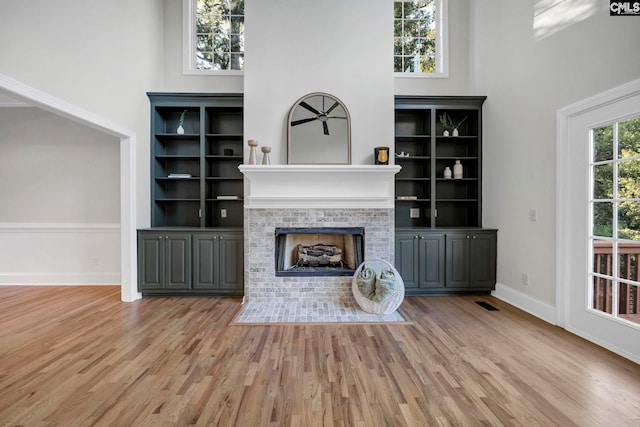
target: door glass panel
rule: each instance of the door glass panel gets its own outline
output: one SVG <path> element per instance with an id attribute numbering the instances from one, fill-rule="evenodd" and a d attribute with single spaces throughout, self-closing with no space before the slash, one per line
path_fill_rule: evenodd
<path id="1" fill-rule="evenodd" d="M 593 268 L 593 272 L 603 275 L 611 276 L 613 269 L 612 255 L 613 251 L 611 240 L 594 240 L 593 251 L 594 257 Z"/>
<path id="2" fill-rule="evenodd" d="M 593 235 L 600 237 L 613 237 L 613 204 L 610 202 L 593 202 Z"/>
<path id="3" fill-rule="evenodd" d="M 640 286 L 624 283 L 620 283 L 618 292 L 619 298 L 619 316 L 624 319 L 632 322 L 640 324 L 640 312 L 639 308 L 640 302 Z"/>
<path id="4" fill-rule="evenodd" d="M 601 128 L 594 129 L 593 138 L 594 142 L 593 151 L 593 161 L 596 162 L 609 160 L 613 160 L 613 125 L 609 125 Z"/>
<path id="5" fill-rule="evenodd" d="M 640 283 L 638 262 L 640 258 L 640 116 L 592 130 L 592 143 L 591 184 L 593 188 L 592 211 L 592 255 L 593 266 L 589 283 L 591 294 L 591 309 L 636 323 L 640 323 L 640 296 L 638 295 Z"/>
<path id="6" fill-rule="evenodd" d="M 594 199 L 613 199 L 613 163 L 608 163 L 606 164 L 598 165 L 594 166 L 594 193 L 593 195 Z"/>
<path id="7" fill-rule="evenodd" d="M 594 276 L 593 281 L 593 309 L 607 313 L 612 314 L 612 280 L 602 277 Z"/>
<path id="8" fill-rule="evenodd" d="M 636 240 L 640 240 L 640 201 L 625 201 L 623 202 L 619 202 L 617 207 L 618 215 L 618 237 L 622 239 Z"/>

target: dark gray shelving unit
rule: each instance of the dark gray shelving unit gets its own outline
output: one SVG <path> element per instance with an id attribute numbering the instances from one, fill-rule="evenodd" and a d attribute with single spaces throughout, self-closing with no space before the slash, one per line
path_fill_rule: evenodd
<path id="1" fill-rule="evenodd" d="M 243 177 L 237 167 L 243 162 L 243 96 L 238 94 L 168 93 L 148 93 L 151 111 L 151 228 L 138 231 L 139 289 L 144 295 L 243 295 L 242 267 L 243 217 Z M 190 239 L 181 243 L 182 252 L 178 251 L 177 234 Z M 179 276 L 180 286 L 175 284 Z M 180 268 L 185 271 L 180 275 Z"/>
<path id="2" fill-rule="evenodd" d="M 486 97 L 438 96 L 395 96 L 395 154 L 406 153 L 408 157 L 395 157 L 395 163 L 403 167 L 395 179 L 396 267 L 403 277 L 407 295 L 418 295 L 469 292 L 487 292 L 495 288 L 495 266 L 497 230 L 482 229 L 482 106 Z M 455 123 L 462 122 L 455 134 L 445 135 L 441 119 L 445 113 Z M 444 178 L 444 169 L 449 166 L 452 172 L 457 160 L 463 165 L 463 177 L 459 179 Z M 479 246 L 485 251 L 481 258 Z"/>

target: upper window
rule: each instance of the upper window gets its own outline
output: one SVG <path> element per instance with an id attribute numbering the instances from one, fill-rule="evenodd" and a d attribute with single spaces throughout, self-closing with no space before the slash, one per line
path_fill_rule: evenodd
<path id="1" fill-rule="evenodd" d="M 188 30 L 188 45 L 186 50 L 188 54 L 186 71 L 210 71 L 241 72 L 244 68 L 244 0 L 188 0 L 188 8 L 186 15 L 189 21 L 187 26 Z"/>
<path id="2" fill-rule="evenodd" d="M 445 45 L 446 39 L 446 21 L 445 16 L 447 0 L 403 0 L 394 2 L 394 72 L 403 75 L 436 76 L 441 77 L 446 75 L 445 57 L 446 49 Z"/>

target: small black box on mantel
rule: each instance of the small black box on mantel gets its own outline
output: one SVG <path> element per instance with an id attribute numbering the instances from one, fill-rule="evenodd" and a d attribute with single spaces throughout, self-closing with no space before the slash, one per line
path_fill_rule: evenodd
<path id="1" fill-rule="evenodd" d="M 388 165 L 389 163 L 389 147 L 375 147 L 374 150 L 374 156 L 375 164 L 378 165 Z"/>

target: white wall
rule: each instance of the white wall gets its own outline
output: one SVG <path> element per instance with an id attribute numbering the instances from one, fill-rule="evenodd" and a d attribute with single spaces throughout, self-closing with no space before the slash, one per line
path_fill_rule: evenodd
<path id="1" fill-rule="evenodd" d="M 63 0 L 56 2 L 37 0 L 26 2 L 10 0 L 0 3 L 0 39 L 5 40 L 0 46 L 0 74 L 72 105 L 75 109 L 90 112 L 102 122 L 110 122 L 120 129 L 132 129 L 137 135 L 136 153 L 127 152 L 126 159 L 136 161 L 137 177 L 132 184 L 136 186 L 136 222 L 139 227 L 149 225 L 149 102 L 144 92 L 161 88 L 162 33 L 163 5 L 155 0 L 143 0 L 134 2 L 118 1 L 90 3 L 79 0 Z M 86 282 L 82 275 L 78 264 L 91 263 L 92 278 L 101 275 L 100 282 L 118 281 L 117 270 L 110 267 L 113 259 L 119 265 L 118 226 L 111 222 L 97 226 L 91 212 L 80 210 L 88 216 L 73 219 L 75 225 L 56 222 L 60 212 L 57 206 L 51 204 L 42 207 L 40 220 L 49 222 L 36 226 L 26 226 L 22 223 L 4 223 L 5 228 L 14 229 L 10 237 L 13 247 L 23 242 L 25 253 L 31 249 L 35 263 L 24 269 L 19 255 L 14 252 L 9 255 L 9 261 L 16 261 L 8 271 L 24 273 L 19 277 L 14 275 L 15 283 L 40 282 L 44 270 L 51 278 L 51 282 L 78 283 Z M 52 194 L 60 193 L 65 187 L 61 181 L 46 180 Z M 78 140 L 83 138 L 83 130 L 76 129 L 68 138 Z M 30 234 L 21 240 L 16 237 L 22 233 Z M 38 260 L 39 250 L 47 255 Z M 92 204 L 94 199 L 86 199 L 85 203 Z M 43 139 L 47 139 L 48 132 L 43 131 Z M 85 157 L 81 155 L 77 160 L 82 162 Z M 46 245 L 37 244 L 46 241 Z"/>
<path id="2" fill-rule="evenodd" d="M 448 6 L 445 12 L 449 21 L 448 42 L 449 47 L 448 58 L 448 78 L 417 77 L 413 76 L 403 77 L 395 77 L 394 82 L 395 87 L 394 92 L 398 95 L 484 95 L 480 93 L 469 93 L 469 69 L 470 47 L 472 36 L 469 24 L 469 0 L 448 0 Z"/>
<path id="3" fill-rule="evenodd" d="M 555 275 L 555 208 L 556 164 L 555 153 L 556 111 L 560 108 L 623 83 L 640 77 L 640 56 L 637 49 L 640 36 L 640 19 L 632 17 L 610 17 L 606 2 L 593 0 L 560 2 L 560 7 L 534 17 L 543 2 L 517 2 L 506 0 L 479 0 L 472 2 L 471 91 L 488 95 L 485 105 L 484 162 L 484 225 L 499 228 L 498 259 L 498 281 L 507 293 L 514 291 L 520 302 L 539 302 L 538 309 L 555 305 Z M 522 284 L 521 273 L 529 273 L 529 287 Z M 537 221 L 529 221 L 529 209 L 536 209 Z"/>
<path id="4" fill-rule="evenodd" d="M 385 0 L 368 1 L 365 8 L 360 1 L 327 0 L 320 2 L 301 2 L 294 0 L 277 0 L 271 1 L 245 0 L 246 26 L 246 67 L 244 79 L 245 97 L 244 123 L 246 139 L 257 139 L 260 146 L 272 146 L 271 161 L 277 164 L 286 164 L 286 118 L 290 108 L 297 99 L 310 92 L 324 92 L 334 95 L 345 104 L 351 115 L 352 164 L 373 164 L 373 147 L 393 145 L 393 131 L 392 16 L 392 2 Z"/>
<path id="5" fill-rule="evenodd" d="M 120 283 L 120 198 L 119 139 L 36 108 L 0 108 L 0 177 L 0 283 Z"/>

